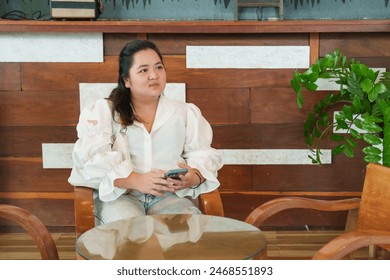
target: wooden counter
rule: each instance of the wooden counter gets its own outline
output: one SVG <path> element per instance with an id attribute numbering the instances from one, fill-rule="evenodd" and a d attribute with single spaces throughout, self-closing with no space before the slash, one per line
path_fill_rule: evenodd
<path id="1" fill-rule="evenodd" d="M 31 20 L 27 21 L 0 20 L 0 32 L 92 32 L 115 33 L 320 33 L 324 32 L 328 33 L 335 32 L 390 32 L 390 20 L 292 20 L 270 21 L 109 21 L 105 20 L 89 21 L 67 21 L 63 20 L 51 21 L 35 21 Z"/>

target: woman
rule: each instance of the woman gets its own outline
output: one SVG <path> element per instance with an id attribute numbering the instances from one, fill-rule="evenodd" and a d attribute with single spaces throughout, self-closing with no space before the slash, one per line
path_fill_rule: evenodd
<path id="1" fill-rule="evenodd" d="M 195 105 L 167 99 L 163 94 L 166 83 L 166 72 L 161 53 L 153 42 L 142 40 L 136 40 L 126 45 L 122 50 L 119 57 L 119 67 L 118 84 L 107 100 L 103 99 L 87 106 L 82 112 L 77 126 L 78 138 L 73 153 L 74 164 L 69 181 L 74 186 L 89 186 L 99 191 L 95 199 L 95 220 L 97 224 L 146 214 L 201 213 L 189 198 L 196 198 L 200 193 L 212 191 L 218 187 L 217 170 L 223 166 L 219 152 L 211 147 L 212 131 L 209 124 Z M 165 178 L 165 171 L 183 167 L 189 171 L 177 179 Z"/>

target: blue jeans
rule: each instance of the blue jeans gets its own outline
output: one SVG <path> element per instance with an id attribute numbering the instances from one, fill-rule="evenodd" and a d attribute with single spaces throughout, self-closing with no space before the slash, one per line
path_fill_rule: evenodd
<path id="1" fill-rule="evenodd" d="M 201 214 L 201 212 L 190 199 L 178 197 L 175 193 L 166 192 L 164 197 L 161 197 L 142 193 L 134 190 L 129 193 L 121 196 L 116 200 L 108 202 L 103 202 L 97 197 L 94 202 L 95 204 L 95 224 L 98 225 L 122 219 L 145 215 L 162 214 Z"/>

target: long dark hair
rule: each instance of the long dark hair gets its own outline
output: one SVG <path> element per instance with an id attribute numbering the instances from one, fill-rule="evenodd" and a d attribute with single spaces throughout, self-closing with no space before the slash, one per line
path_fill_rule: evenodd
<path id="1" fill-rule="evenodd" d="M 124 79 L 129 78 L 129 70 L 132 66 L 134 62 L 134 55 L 138 52 L 144 50 L 151 49 L 157 53 L 162 63 L 163 63 L 163 58 L 159 50 L 156 45 L 152 42 L 147 40 L 134 40 L 125 45 L 121 51 L 119 57 L 118 83 L 117 87 L 113 89 L 108 99 L 112 101 L 113 103 L 112 113 L 114 118 L 116 111 L 119 115 L 120 121 L 123 127 L 124 126 L 132 125 L 136 119 L 132 106 L 132 94 L 130 88 L 126 88 Z"/>

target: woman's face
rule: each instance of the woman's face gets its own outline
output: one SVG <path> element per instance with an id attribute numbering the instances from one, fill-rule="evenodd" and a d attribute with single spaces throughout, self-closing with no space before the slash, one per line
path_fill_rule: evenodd
<path id="1" fill-rule="evenodd" d="M 146 49 L 148 50 L 143 50 L 136 53 L 133 58 L 134 63 L 129 70 L 129 77 L 125 79 L 125 86 L 131 90 L 133 99 L 141 99 L 146 100 L 152 98 L 158 98 L 164 90 L 166 83 L 166 73 L 165 68 L 157 53 L 150 49 Z"/>

